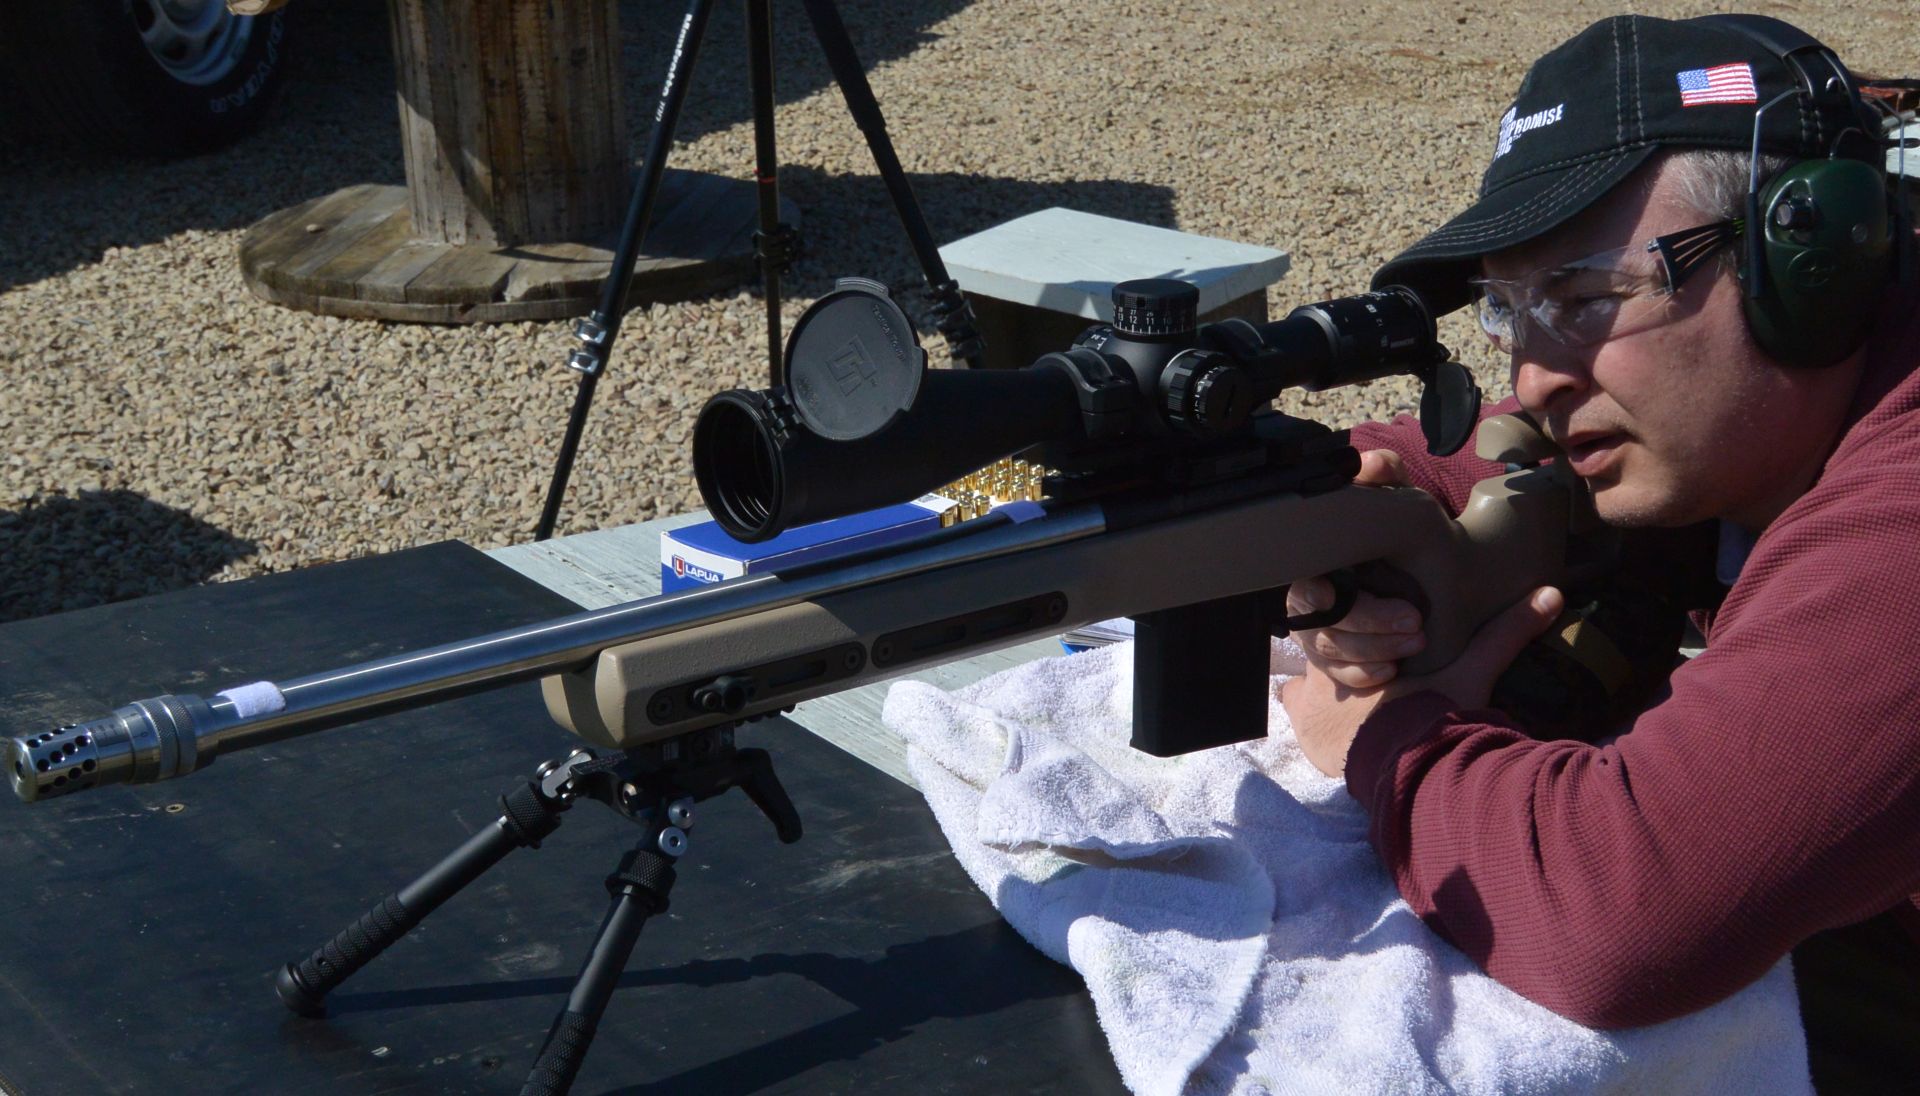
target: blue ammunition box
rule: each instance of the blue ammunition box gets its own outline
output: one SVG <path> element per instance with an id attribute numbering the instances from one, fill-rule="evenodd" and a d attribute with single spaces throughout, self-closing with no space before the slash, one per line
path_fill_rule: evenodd
<path id="1" fill-rule="evenodd" d="M 790 529 L 764 542 L 749 545 L 733 539 L 712 520 L 661 533 L 660 556 L 662 593 L 774 570 L 889 544 L 939 528 L 941 513 L 954 503 L 939 496 L 926 496 L 918 500 Z"/>

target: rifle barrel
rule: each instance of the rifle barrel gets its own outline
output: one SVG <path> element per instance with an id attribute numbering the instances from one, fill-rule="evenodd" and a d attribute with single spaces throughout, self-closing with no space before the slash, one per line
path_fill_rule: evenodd
<path id="1" fill-rule="evenodd" d="M 224 754 L 587 665 L 605 648 L 811 600 L 837 592 L 1100 534 L 1106 523 L 1099 505 L 1084 503 L 1049 512 L 1043 520 L 986 519 L 942 531 L 896 549 L 773 574 L 747 576 L 710 587 L 667 594 L 278 682 L 253 682 L 206 697 L 172 694 L 131 703 L 99 718 L 8 740 L 7 772 L 16 796 L 28 802 L 111 783 L 149 783 L 191 773 Z"/>

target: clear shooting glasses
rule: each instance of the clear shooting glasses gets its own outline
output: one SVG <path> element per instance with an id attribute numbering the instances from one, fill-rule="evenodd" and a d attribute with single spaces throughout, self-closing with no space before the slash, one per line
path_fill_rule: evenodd
<path id="1" fill-rule="evenodd" d="M 1471 278 L 1481 327 L 1498 349 L 1508 353 L 1524 345 L 1528 326 L 1566 347 L 1583 347 L 1657 326 L 1673 317 L 1666 305 L 1688 276 L 1741 234 L 1743 221 L 1736 219 L 1691 228 L 1533 272 L 1516 279 Z"/>

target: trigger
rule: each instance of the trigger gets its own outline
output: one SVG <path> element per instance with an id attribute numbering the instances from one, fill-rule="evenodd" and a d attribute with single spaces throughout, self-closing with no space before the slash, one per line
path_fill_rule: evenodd
<path id="1" fill-rule="evenodd" d="M 1332 606 L 1326 609 L 1308 613 L 1283 617 L 1283 630 L 1276 635 L 1322 628 L 1338 623 L 1348 615 L 1357 599 L 1358 582 L 1353 570 L 1341 569 L 1330 573 L 1326 576 L 1333 586 L 1335 598 Z M 1279 590 L 1283 605 L 1287 586 Z"/>

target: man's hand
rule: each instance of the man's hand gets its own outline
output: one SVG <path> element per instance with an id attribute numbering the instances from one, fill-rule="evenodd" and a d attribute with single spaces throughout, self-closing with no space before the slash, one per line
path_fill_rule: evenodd
<path id="1" fill-rule="evenodd" d="M 1397 661 L 1425 649 L 1420 610 L 1405 600 L 1379 597 L 1362 591 L 1347 616 L 1332 626 L 1294 634 L 1311 664 L 1336 683 L 1355 690 L 1383 685 L 1398 673 Z M 1361 454 L 1361 468 L 1352 482 L 1366 486 L 1406 486 L 1409 482 L 1400 456 L 1392 450 L 1378 449 Z M 1287 596 L 1287 614 L 1295 616 L 1330 608 L 1334 603 L 1334 588 L 1326 578 L 1318 577 L 1293 582 Z"/>
<path id="2" fill-rule="evenodd" d="M 1485 707 L 1494 683 L 1529 641 L 1546 630 L 1564 609 L 1564 596 L 1554 587 L 1542 587 L 1485 623 L 1454 662 L 1426 676 L 1396 677 L 1384 686 L 1365 688 L 1347 687 L 1311 658 L 1305 673 L 1286 682 L 1280 694 L 1297 738 L 1309 760 L 1326 775 L 1343 776 L 1347 753 L 1360 726 L 1382 702 L 1423 690 L 1441 693 L 1463 709 Z"/>

